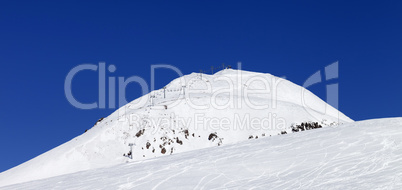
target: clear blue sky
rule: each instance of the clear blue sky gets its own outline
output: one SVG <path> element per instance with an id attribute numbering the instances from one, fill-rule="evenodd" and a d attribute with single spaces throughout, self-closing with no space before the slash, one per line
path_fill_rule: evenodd
<path id="1" fill-rule="evenodd" d="M 335 61 L 339 61 L 339 109 L 354 120 L 402 116 L 401 66 L 402 62 L 402 1 L 303 1 L 280 1 L 276 2 L 256 1 L 148 1 L 141 3 L 90 1 L 38 2 L 9 1 L 0 3 L 0 79 L 1 84 L 0 113 L 0 171 L 11 168 L 59 145 L 81 134 L 100 118 L 111 114 L 112 109 L 79 110 L 69 104 L 64 94 L 64 79 L 71 68 L 83 63 L 97 63 L 101 61 L 116 65 L 117 69 L 113 76 L 129 77 L 137 75 L 149 80 L 151 64 L 165 63 L 175 65 L 187 74 L 224 63 L 233 65 L 240 60 L 245 70 L 264 72 L 286 77 L 297 84 L 302 84 L 310 75 Z M 91 102 L 97 100 L 97 76 L 95 72 L 87 72 L 76 77 L 73 89 L 74 95 L 83 102 Z M 177 76 L 172 72 L 158 72 L 156 88 L 160 88 Z M 133 100 L 140 95 L 140 87 L 134 84 L 128 87 L 128 97 Z M 325 100 L 324 83 L 310 89 Z"/>

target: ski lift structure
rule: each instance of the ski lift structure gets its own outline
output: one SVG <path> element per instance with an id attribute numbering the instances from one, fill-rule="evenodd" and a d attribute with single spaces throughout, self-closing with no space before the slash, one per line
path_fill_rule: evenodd
<path id="1" fill-rule="evenodd" d="M 136 144 L 134 143 L 129 143 L 130 149 L 130 151 L 128 155 L 127 156 L 131 159 L 133 159 L 132 147 Z"/>

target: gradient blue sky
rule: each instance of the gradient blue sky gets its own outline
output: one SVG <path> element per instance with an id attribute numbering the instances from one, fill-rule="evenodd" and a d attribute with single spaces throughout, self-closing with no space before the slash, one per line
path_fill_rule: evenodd
<path id="1" fill-rule="evenodd" d="M 151 64 L 165 63 L 175 65 L 186 74 L 226 63 L 234 65 L 240 60 L 243 64 L 243 69 L 285 76 L 291 81 L 301 85 L 310 75 L 335 61 L 339 61 L 339 91 L 339 109 L 354 120 L 402 116 L 401 66 L 402 62 L 402 1 L 395 1 L 280 1 L 276 2 L 258 1 L 147 1 L 143 3 L 92 1 L 66 1 L 62 2 L 48 1 L 37 2 L 9 1 L 0 3 L 0 75 L 1 79 L 0 118 L 0 171 L 11 168 L 59 145 L 81 134 L 95 123 L 97 119 L 109 115 L 114 109 L 80 110 L 69 104 L 64 94 L 64 79 L 72 68 L 83 63 L 97 64 L 100 60 L 117 66 L 116 72 L 107 76 L 140 76 L 149 81 Z M 89 71 L 74 78 L 73 94 L 83 102 L 97 101 L 97 74 Z M 175 72 L 157 72 L 156 87 L 160 88 L 176 77 Z M 134 84 L 127 87 L 127 98 L 134 99 L 140 95 L 140 87 Z M 325 82 L 309 89 L 325 100 Z"/>

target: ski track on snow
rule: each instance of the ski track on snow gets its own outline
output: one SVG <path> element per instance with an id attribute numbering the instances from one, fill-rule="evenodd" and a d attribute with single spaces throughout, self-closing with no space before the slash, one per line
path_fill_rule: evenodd
<path id="1" fill-rule="evenodd" d="M 91 170 L 4 187 L 0 187 L 0 189 L 200 189 L 340 189 L 402 189 L 402 118 L 371 120 L 347 124 L 334 128 L 325 128 L 268 138 L 253 139 L 245 142 L 218 147 L 202 149 L 148 160 L 117 165 L 112 167 Z"/>

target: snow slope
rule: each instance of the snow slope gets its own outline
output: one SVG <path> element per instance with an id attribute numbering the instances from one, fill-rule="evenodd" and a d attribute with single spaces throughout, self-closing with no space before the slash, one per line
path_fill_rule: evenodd
<path id="1" fill-rule="evenodd" d="M 0 189 L 155 189 L 218 189 L 222 188 L 237 189 L 374 189 L 402 189 L 402 118 L 389 118 L 363 121 L 346 124 L 340 126 L 323 128 L 267 138 L 253 139 L 240 143 L 191 151 L 174 155 L 127 163 L 111 167 L 91 170 L 40 180 L 4 187 Z"/>
<path id="2" fill-rule="evenodd" d="M 105 118 L 85 133 L 37 157 L 7 171 L 0 173 L 0 186 L 40 179 L 86 170 L 110 166 L 118 164 L 146 159 L 193 150 L 245 141 L 250 138 L 260 138 L 291 131 L 291 125 L 303 122 L 318 122 L 325 127 L 354 121 L 335 109 L 307 90 L 289 81 L 267 74 L 227 69 L 212 75 L 193 73 L 174 80 L 167 85 L 165 89 L 159 89 L 143 96 L 120 108 L 116 112 Z M 132 154 L 133 160 L 126 156 L 130 151 L 129 143 L 134 143 Z"/>

